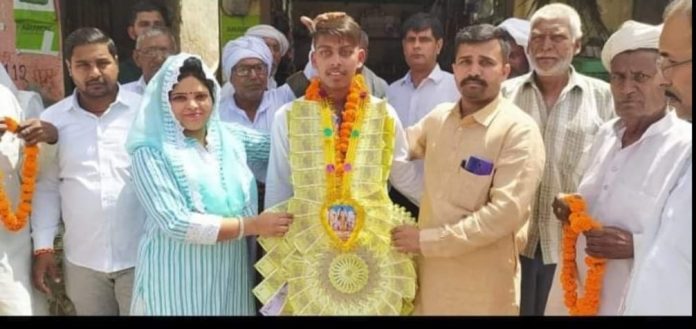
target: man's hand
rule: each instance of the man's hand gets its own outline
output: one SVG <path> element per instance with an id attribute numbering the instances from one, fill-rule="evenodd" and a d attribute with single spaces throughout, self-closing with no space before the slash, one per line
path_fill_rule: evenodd
<path id="1" fill-rule="evenodd" d="M 587 246 L 585 250 L 587 254 L 594 257 L 610 259 L 629 259 L 634 257 L 634 250 L 632 233 L 615 227 L 604 227 L 600 229 L 591 230 L 584 233 L 587 242 Z"/>
<path id="2" fill-rule="evenodd" d="M 420 253 L 420 230 L 416 226 L 408 225 L 402 225 L 391 230 L 392 236 L 392 242 L 395 247 L 399 252 L 406 253 Z"/>
<path id="3" fill-rule="evenodd" d="M 55 144 L 58 140 L 58 132 L 55 126 L 50 123 L 36 119 L 29 119 L 19 125 L 18 136 L 23 139 L 27 145 L 33 145 L 42 142 L 49 144 Z"/>
<path id="4" fill-rule="evenodd" d="M 52 291 L 46 281 L 46 274 L 56 283 L 60 282 L 60 274 L 54 258 L 54 253 L 45 253 L 34 257 L 32 276 L 34 287 L 38 290 L 50 296 L 52 295 Z"/>
<path id="5" fill-rule="evenodd" d="M 566 194 L 558 194 L 555 198 L 552 204 L 554 214 L 555 214 L 556 218 L 564 224 L 568 224 L 569 222 L 570 208 L 563 199 Z"/>

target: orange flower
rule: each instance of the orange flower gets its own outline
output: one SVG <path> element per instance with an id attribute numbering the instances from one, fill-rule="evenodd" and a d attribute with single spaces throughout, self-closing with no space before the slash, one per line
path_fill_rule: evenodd
<path id="1" fill-rule="evenodd" d="M 341 123 L 338 129 L 338 133 L 334 135 L 334 145 L 336 157 L 334 161 L 334 171 L 326 174 L 333 175 L 340 179 L 346 171 L 343 166 L 345 163 L 346 155 L 350 146 L 353 130 L 358 115 L 358 111 L 364 110 L 369 98 L 367 95 L 367 88 L 362 75 L 359 74 L 354 76 L 341 115 Z M 315 78 L 311 82 L 305 93 L 305 100 L 321 102 L 325 106 L 329 106 L 329 100 L 322 96 L 326 94 L 321 91 L 319 79 Z M 340 190 L 341 182 L 335 187 Z"/>
<path id="2" fill-rule="evenodd" d="M 38 170 L 38 160 L 39 148 L 35 145 L 24 147 L 24 164 L 21 173 L 21 177 L 20 198 L 16 214 L 12 211 L 10 203 L 4 190 L 4 186 L 0 183 L 0 216 L 5 227 L 9 230 L 15 232 L 20 230 L 26 225 L 28 217 L 31 212 L 32 208 L 31 204 Z M 4 120 L 9 132 L 16 133 L 20 125 L 13 119 L 5 116 Z M 2 173 L 0 173 L 0 181 L 2 178 Z"/>
<path id="3" fill-rule="evenodd" d="M 569 218 L 570 224 L 563 227 L 563 239 L 562 244 L 563 252 L 561 272 L 561 281 L 564 292 L 564 303 L 569 310 L 570 315 L 579 315 L 584 316 L 597 314 L 600 301 L 600 297 L 606 260 L 587 256 L 585 258 L 585 262 L 588 266 L 587 276 L 584 286 L 584 295 L 578 298 L 577 291 L 577 273 L 575 261 L 576 257 L 576 241 L 579 234 L 592 229 L 601 228 L 601 225 L 593 219 L 585 212 L 587 208 L 584 200 L 579 195 L 570 195 L 563 198 L 568 205 L 571 211 Z"/>

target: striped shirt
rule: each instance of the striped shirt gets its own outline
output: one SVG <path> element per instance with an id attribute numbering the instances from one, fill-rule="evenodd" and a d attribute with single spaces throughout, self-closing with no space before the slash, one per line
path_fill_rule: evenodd
<path id="1" fill-rule="evenodd" d="M 526 245 L 521 251 L 521 255 L 534 259 L 537 245 L 541 245 L 544 264 L 556 264 L 559 260 L 561 233 L 561 226 L 552 211 L 552 203 L 556 194 L 576 192 L 589 156 L 589 150 L 596 134 L 602 124 L 615 116 L 610 86 L 606 82 L 580 74 L 571 66 L 569 80 L 552 109 L 547 109 L 541 92 L 535 83 L 533 72 L 505 81 L 502 86 L 503 95 L 514 102 L 520 108 L 532 116 L 539 126 L 543 136 L 546 152 L 545 170 L 533 206 L 533 211 L 526 230 Z"/>
<path id="2" fill-rule="evenodd" d="M 253 284 L 253 269 L 248 253 L 248 241 L 244 239 L 214 243 L 223 217 L 193 212 L 194 204 L 181 192 L 167 158 L 158 150 L 142 146 L 134 152 L 132 159 L 132 169 L 138 197 L 146 210 L 145 234 L 139 246 L 131 311 L 131 315 L 255 315 L 255 306 L 252 292 Z M 246 153 L 246 160 L 250 163 L 267 161 L 270 148 L 269 135 L 238 127 L 224 131 L 224 139 L 243 141 L 243 149 L 238 149 L 239 153 Z M 247 192 L 252 198 L 241 216 L 255 216 L 256 193 Z M 244 159 L 243 154 L 239 158 Z"/>

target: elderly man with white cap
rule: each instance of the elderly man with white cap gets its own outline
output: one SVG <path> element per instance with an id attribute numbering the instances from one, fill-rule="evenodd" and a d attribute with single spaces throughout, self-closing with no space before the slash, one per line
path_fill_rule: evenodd
<path id="1" fill-rule="evenodd" d="M 626 299 L 625 315 L 692 315 L 693 294 L 692 290 L 693 282 L 692 260 L 693 194 L 693 167 L 690 161 L 677 185 L 671 192 L 662 211 L 660 219 L 660 227 L 644 259 L 639 260 L 639 265 L 634 268 Z M 663 76 L 669 96 L 680 100 L 685 118 L 691 122 L 692 114 L 692 1 L 688 0 L 675 0 L 666 8 L 664 26 L 660 39 L 660 57 L 658 67 Z"/>
<path id="2" fill-rule="evenodd" d="M 289 42 L 284 34 L 271 25 L 261 24 L 250 27 L 246 32 L 244 36 L 250 36 L 262 38 L 271 51 L 273 59 L 273 64 L 271 70 L 271 77 L 268 85 L 270 89 L 277 87 L 277 83 L 273 77 L 275 76 L 282 57 L 286 55 L 289 49 Z"/>
<path id="3" fill-rule="evenodd" d="M 270 79 L 273 62 L 272 52 L 260 37 L 243 36 L 227 43 L 223 50 L 222 63 L 223 73 L 232 86 L 231 92 L 221 95 L 220 112 L 221 120 L 228 122 L 235 122 L 261 132 L 269 133 L 277 110 L 283 105 L 296 99 L 298 95 L 288 84 L 272 89 L 267 89 L 268 79 Z M 266 165 L 256 164 L 250 167 L 259 183 L 260 203 L 263 198 L 263 185 L 266 175 Z M 308 79 L 303 79 L 305 88 L 299 88 L 297 92 L 301 95 L 308 84 Z"/>
<path id="4" fill-rule="evenodd" d="M 589 153 L 592 158 L 577 191 L 587 202 L 590 215 L 602 225 L 601 229 L 592 230 L 579 237 L 576 248 L 577 252 L 575 261 L 578 269 L 578 286 L 582 286 L 587 277 L 587 267 L 584 262 L 585 255 L 606 259 L 598 312 L 599 315 L 617 315 L 623 312 L 623 305 L 631 276 L 651 244 L 660 225 L 660 214 L 670 191 L 674 188 L 686 163 L 691 159 L 692 127 L 680 118 L 668 106 L 662 77 L 655 64 L 658 57 L 658 43 L 661 27 L 627 20 L 607 41 L 602 52 L 602 62 L 610 73 L 610 84 L 618 117 L 606 123 L 600 130 Z M 554 203 L 554 212 L 561 221 L 567 221 L 568 207 L 559 197 Z"/>
<path id="5" fill-rule="evenodd" d="M 512 17 L 505 20 L 497 26 L 506 32 L 505 38 L 511 47 L 509 58 L 509 62 L 511 69 L 509 77 L 510 79 L 527 73 L 531 70 L 527 53 L 527 48 L 530 30 L 530 22 L 527 20 Z"/>

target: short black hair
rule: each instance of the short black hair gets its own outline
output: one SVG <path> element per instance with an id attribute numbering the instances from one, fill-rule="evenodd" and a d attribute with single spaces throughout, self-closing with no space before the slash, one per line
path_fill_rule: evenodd
<path id="1" fill-rule="evenodd" d="M 444 30 L 443 26 L 441 22 L 437 17 L 432 15 L 432 14 L 421 12 L 413 15 L 408 18 L 404 23 L 402 27 L 402 40 L 406 37 L 407 33 L 411 31 L 418 32 L 425 31 L 423 30 L 432 29 L 432 33 L 436 40 L 441 40 L 444 36 Z"/>
<path id="2" fill-rule="evenodd" d="M 213 80 L 208 79 L 203 69 L 203 63 L 198 58 L 194 57 L 188 57 L 183 63 L 179 71 L 180 73 L 178 76 L 177 81 L 180 81 L 187 77 L 194 77 L 206 86 L 209 92 L 214 103 L 215 99 L 214 88 L 215 84 Z"/>
<path id="3" fill-rule="evenodd" d="M 95 44 L 106 44 L 109 52 L 115 59 L 117 56 L 117 49 L 113 40 L 102 31 L 100 29 L 93 27 L 83 27 L 74 31 L 65 39 L 64 46 L 64 59 L 70 61 L 75 48 L 79 46 Z"/>
<path id="4" fill-rule="evenodd" d="M 168 12 L 165 8 L 151 1 L 147 0 L 142 0 L 135 4 L 131 9 L 129 16 L 129 26 L 134 26 L 138 14 L 142 12 L 150 12 L 155 11 L 159 12 L 162 17 L 164 21 L 165 26 L 169 27 L 170 23 L 169 19 Z"/>
<path id="5" fill-rule="evenodd" d="M 504 29 L 499 28 L 489 24 L 479 24 L 465 27 L 458 31 L 455 40 L 454 50 L 455 52 L 455 58 L 460 45 L 465 44 L 472 44 L 484 42 L 496 39 L 499 43 L 501 48 L 501 54 L 503 59 L 503 63 L 508 63 L 509 57 L 511 50 L 510 44 L 506 41 L 505 36 Z"/>

